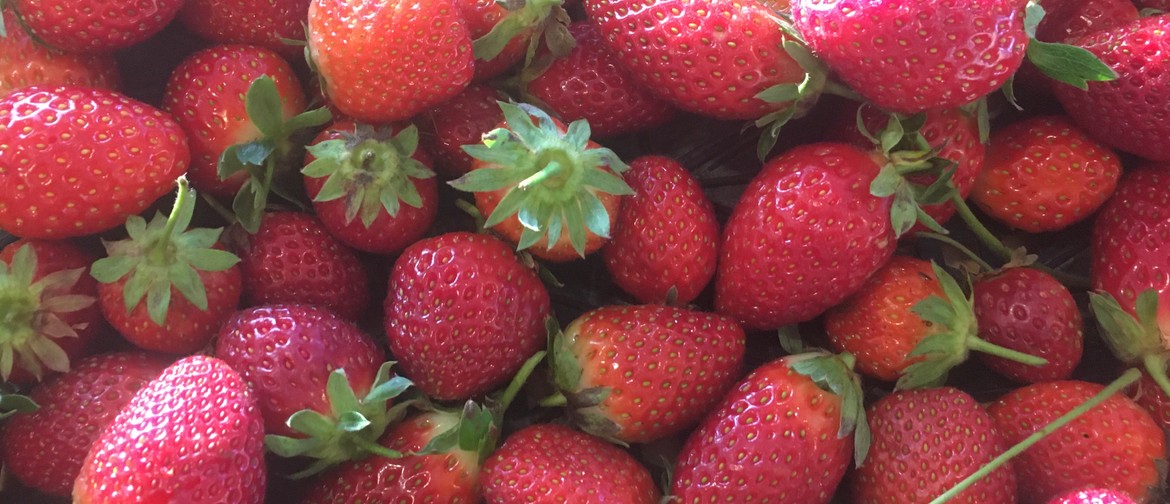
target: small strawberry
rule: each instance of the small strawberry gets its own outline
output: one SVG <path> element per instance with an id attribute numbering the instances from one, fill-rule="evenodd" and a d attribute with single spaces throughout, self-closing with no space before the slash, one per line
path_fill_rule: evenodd
<path id="1" fill-rule="evenodd" d="M 29 397 L 39 405 L 38 411 L 14 417 L 5 424 L 0 435 L 0 449 L 6 469 L 29 487 L 51 495 L 68 497 L 86 455 L 103 430 L 142 387 L 160 375 L 169 364 L 169 360 L 144 353 L 111 353 L 81 359 L 68 373 L 53 378 L 34 389 Z"/>
<path id="2" fill-rule="evenodd" d="M 438 206 L 438 191 L 427 153 L 419 147 L 418 129 L 412 125 L 402 128 L 379 128 L 345 121 L 336 122 L 323 131 L 307 149 L 304 169 L 305 185 L 321 223 L 335 238 L 349 246 L 367 252 L 390 255 L 395 254 L 423 236 L 435 218 Z"/>
<path id="3" fill-rule="evenodd" d="M 1089 489 L 1087 490 L 1077 490 L 1054 498 L 1046 503 L 1049 504 L 1139 504 L 1134 500 L 1124 493 L 1118 491 L 1106 489 Z"/>
<path id="4" fill-rule="evenodd" d="M 628 504 L 657 504 L 661 496 L 649 471 L 627 452 L 600 439 L 558 424 L 537 424 L 513 433 L 483 465 L 484 499 L 487 504 L 545 504 L 609 502 Z"/>
<path id="5" fill-rule="evenodd" d="M 463 150 L 463 146 L 480 143 L 483 135 L 495 128 L 505 119 L 498 104 L 503 97 L 497 90 L 482 84 L 472 84 L 459 94 L 420 115 L 419 124 L 423 131 L 421 140 L 427 152 L 435 157 L 437 170 L 444 179 L 455 179 L 465 174 L 473 169 L 474 159 Z"/>
<path id="6" fill-rule="evenodd" d="M 125 48 L 145 41 L 164 29 L 176 15 L 185 0 L 153 0 L 146 4 L 136 0 L 12 0 L 11 3 L 32 34 L 52 47 L 67 51 L 95 53 L 106 53 Z"/>
<path id="7" fill-rule="evenodd" d="M 854 500 L 870 504 L 922 504 L 929 503 L 989 462 L 1007 447 L 988 414 L 976 400 L 967 393 L 951 387 L 895 392 L 884 397 L 868 408 L 866 414 L 873 438 L 865 463 L 860 465 L 851 481 Z M 1017 480 L 1010 466 L 997 469 L 955 497 L 953 502 L 996 504 L 1014 504 L 1016 500 Z"/>
<path id="8" fill-rule="evenodd" d="M 521 61 L 530 50 L 534 52 L 538 44 L 546 44 L 559 56 L 564 56 L 573 47 L 573 37 L 566 28 L 569 23 L 569 14 L 563 7 L 564 0 L 528 0 L 521 2 L 501 2 L 494 0 L 453 0 L 466 22 L 473 44 L 473 49 L 476 60 L 474 80 L 484 82 L 506 71 Z"/>
<path id="9" fill-rule="evenodd" d="M 59 51 L 38 42 L 19 26 L 10 8 L 3 8 L 0 20 L 0 97 L 18 89 L 35 85 L 60 86 L 83 86 L 115 90 L 120 80 L 118 68 L 112 54 L 85 54 Z"/>
<path id="10" fill-rule="evenodd" d="M 1015 228 L 1034 233 L 1060 230 L 1079 222 L 1097 211 L 1113 192 L 1121 173 L 1121 163 L 1112 150 L 1090 138 L 1064 116 L 1045 116 L 1025 119 L 997 130 L 991 138 L 984 170 L 980 173 L 971 198 L 986 215 Z"/>
<path id="11" fill-rule="evenodd" d="M 111 91 L 82 87 L 51 87 L 33 86 L 9 94 L 0 100 L 0 152 L 0 229 L 25 238 L 63 238 L 87 235 L 109 230 L 125 222 L 127 217 L 141 212 L 173 187 L 173 181 L 187 170 L 189 155 L 186 134 L 171 117 L 150 106 Z"/>
<path id="12" fill-rule="evenodd" d="M 126 225 L 129 239 L 104 243 L 108 256 L 93 263 L 91 275 L 99 281 L 99 303 L 106 318 L 126 339 L 144 349 L 176 354 L 189 354 L 206 346 L 218 329 L 238 306 L 241 294 L 241 277 L 238 257 L 226 251 L 219 237 L 223 229 L 187 229 L 195 210 L 195 196 L 184 177 L 179 177 L 177 197 L 170 217 L 156 215 L 149 223 L 140 216 L 130 216 Z"/>
<path id="13" fill-rule="evenodd" d="M 613 237 L 602 250 L 602 257 L 611 276 L 617 285 L 640 301 L 647 303 L 664 303 L 672 299 L 678 303 L 689 303 L 701 293 L 713 277 L 716 269 L 719 228 L 713 206 L 694 177 L 678 162 L 663 156 L 643 156 L 632 161 L 624 179 L 635 192 L 625 198 L 613 230 Z"/>
<path id="14" fill-rule="evenodd" d="M 308 15 L 308 52 L 325 85 L 327 95 L 340 111 L 356 120 L 378 124 L 408 119 L 455 96 L 470 83 L 474 70 L 471 36 L 459 10 L 451 0 L 312 0 Z"/>
<path id="15" fill-rule="evenodd" d="M 604 245 L 616 220 L 622 197 L 633 192 L 620 176 L 628 167 L 613 151 L 590 140 L 591 130 L 587 121 L 579 120 L 566 126 L 532 105 L 499 102 L 505 121 L 483 137 L 482 144 L 465 146 L 465 150 L 476 160 L 472 171 L 450 183 L 454 188 L 475 193 L 476 206 L 487 218 L 485 225 L 517 245 L 518 250 L 529 250 L 535 256 L 552 261 L 563 262 L 581 258 Z"/>
<path id="16" fill-rule="evenodd" d="M 182 10 L 178 13 L 178 21 L 195 34 L 218 44 L 245 44 L 259 46 L 288 55 L 301 52 L 302 48 L 284 41 L 305 41 L 304 25 L 311 0 L 185 0 Z"/>
<path id="17" fill-rule="evenodd" d="M 77 504 L 166 502 L 259 504 L 263 501 L 266 485 L 266 474 L 263 456 L 263 422 L 253 393 L 243 379 L 225 363 L 215 358 L 198 355 L 179 360 L 139 391 L 103 432 L 88 454 L 73 488 L 73 500 Z"/>
<path id="18" fill-rule="evenodd" d="M 523 266 L 506 244 L 490 236 L 456 232 L 419 241 L 407 248 L 394 264 L 385 301 L 385 327 L 390 349 L 399 362 L 401 371 L 431 398 L 447 401 L 463 400 L 489 392 L 508 380 L 528 358 L 537 353 L 547 342 L 546 319 L 550 313 L 549 295 L 535 272 Z"/>
<path id="19" fill-rule="evenodd" d="M 1165 441 L 1163 432 L 1143 409 L 1124 396 L 1114 395 L 1021 453 L 1012 462 L 1019 483 L 1020 504 L 1041 504 L 1068 491 L 1099 486 L 1119 490 L 1142 503 L 1147 497 L 1150 489 L 1161 481 L 1159 467 L 1165 457 Z M 1012 391 L 989 406 L 988 410 L 999 432 L 1009 444 L 1017 443 L 1053 420 L 1076 407 L 1105 388 L 1100 385 L 1076 381 L 1058 381 L 1031 385 Z"/>

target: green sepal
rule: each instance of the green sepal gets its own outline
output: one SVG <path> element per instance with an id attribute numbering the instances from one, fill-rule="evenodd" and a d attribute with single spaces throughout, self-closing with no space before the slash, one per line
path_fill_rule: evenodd
<path id="1" fill-rule="evenodd" d="M 754 121 L 754 125 L 763 130 L 757 143 L 757 158 L 762 162 L 776 145 L 781 129 L 792 120 L 803 117 L 815 106 L 826 86 L 828 70 L 803 43 L 794 38 L 786 37 L 781 47 L 805 72 L 804 79 L 799 84 L 785 83 L 769 87 L 756 94 L 754 98 L 769 104 L 786 104 Z"/>
<path id="2" fill-rule="evenodd" d="M 254 80 L 247 91 L 245 97 L 245 108 L 249 118 L 257 128 L 264 136 L 272 138 L 283 136 L 284 132 L 282 127 L 284 122 L 281 100 L 275 82 L 271 77 L 264 75 Z"/>
<path id="3" fill-rule="evenodd" d="M 1081 47 L 1066 44 L 1045 42 L 1036 39 L 1036 30 L 1045 14 L 1045 9 L 1034 0 L 1028 3 L 1025 12 L 1025 30 L 1029 38 L 1026 52 L 1029 60 L 1043 73 L 1054 80 L 1085 90 L 1089 82 L 1098 82 L 1115 80 L 1119 75 L 1091 52 Z"/>
<path id="4" fill-rule="evenodd" d="M 799 327 L 794 324 L 781 327 L 778 331 L 778 336 L 781 347 L 787 354 L 792 355 L 800 354 L 805 352 L 807 348 L 799 331 Z"/>
<path id="5" fill-rule="evenodd" d="M 855 360 L 853 356 L 847 353 L 836 355 L 820 352 L 812 352 L 786 357 L 792 370 L 811 379 L 822 390 L 835 394 L 841 399 L 841 416 L 838 439 L 854 434 L 854 456 L 855 466 L 860 466 L 864 461 L 872 442 L 872 436 L 866 418 L 864 399 L 860 378 L 853 370 Z"/>
<path id="6" fill-rule="evenodd" d="M 34 412 L 39 408 L 38 404 L 27 396 L 0 392 L 0 419 L 4 419 L 17 414 Z"/>
<path id="7" fill-rule="evenodd" d="M 574 343 L 573 338 L 565 334 L 559 327 L 546 322 L 546 328 L 551 336 L 550 353 L 552 357 L 551 364 L 553 381 L 560 391 L 571 391 L 576 390 L 583 374 L 583 369 L 573 349 Z"/>
<path id="8" fill-rule="evenodd" d="M 495 59 L 514 38 L 528 31 L 534 42 L 542 40 L 546 31 L 553 28 L 555 24 L 565 25 L 569 16 L 562 6 L 564 0 L 529 0 L 525 1 L 509 0 L 497 0 L 497 4 L 509 12 L 488 33 L 473 41 L 473 54 L 477 60 L 488 61 Z M 565 57 L 572 48 L 570 36 L 570 44 L 566 47 L 563 42 L 549 45 L 555 57 Z"/>
<path id="9" fill-rule="evenodd" d="M 1148 289 L 1140 293 L 1135 300 L 1134 312 L 1136 317 L 1125 310 L 1113 296 L 1107 293 L 1089 292 L 1090 306 L 1101 329 L 1102 337 L 1119 360 L 1130 365 L 1140 364 L 1145 356 L 1163 353 L 1161 332 L 1157 325 L 1158 293 L 1156 289 Z"/>

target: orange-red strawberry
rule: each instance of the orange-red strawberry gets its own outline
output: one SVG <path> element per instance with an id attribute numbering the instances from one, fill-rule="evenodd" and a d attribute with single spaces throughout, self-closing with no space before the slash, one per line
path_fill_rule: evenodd
<path id="1" fill-rule="evenodd" d="M 245 44 L 261 46 L 285 54 L 299 53 L 303 48 L 286 43 L 282 40 L 300 41 L 305 39 L 304 25 L 311 0 L 186 0 L 178 16 L 179 22 L 199 36 L 220 44 Z"/>
<path id="2" fill-rule="evenodd" d="M 494 89 L 484 84 L 472 84 L 459 94 L 420 115 L 419 124 L 422 129 L 422 141 L 428 153 L 435 157 L 437 171 L 446 179 L 458 178 L 473 169 L 474 159 L 463 150 L 462 146 L 480 143 L 484 134 L 496 128 L 504 118 L 498 103 L 504 97 Z"/>
<path id="3" fill-rule="evenodd" d="M 0 37 L 0 97 L 18 89 L 35 85 L 49 85 L 53 86 L 74 85 L 110 89 L 115 89 L 120 80 L 117 64 L 111 54 L 86 54 L 60 51 L 37 42 L 18 25 L 11 9 L 6 7 L 2 9 L 0 21 L 0 33 L 8 32 Z"/>
<path id="4" fill-rule="evenodd" d="M 164 29 L 176 15 L 185 0 L 152 0 L 148 3 L 132 0 L 11 0 L 11 4 L 20 14 L 23 24 L 38 38 L 51 46 L 62 50 L 95 53 L 107 53 L 143 42 Z"/>

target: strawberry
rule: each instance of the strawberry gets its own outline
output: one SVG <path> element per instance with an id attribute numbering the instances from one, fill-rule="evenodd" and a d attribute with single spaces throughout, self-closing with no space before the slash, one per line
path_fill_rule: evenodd
<path id="1" fill-rule="evenodd" d="M 369 303 L 369 290 L 367 274 L 358 256 L 331 236 L 316 216 L 298 212 L 280 211 L 269 214 L 254 235 L 237 234 L 236 252 L 241 259 L 244 305 L 251 306 L 280 303 L 302 303 L 326 308 L 347 319 L 354 320 L 364 312 Z"/>
<path id="2" fill-rule="evenodd" d="M 1090 138 L 1064 116 L 1031 117 L 997 130 L 992 136 L 984 169 L 980 173 L 971 198 L 985 214 L 1012 227 L 1033 233 L 1061 230 L 1084 219 L 1095 212 L 1113 192 L 1121 173 L 1121 163 L 1112 150 Z"/>
<path id="3" fill-rule="evenodd" d="M 426 151 L 435 157 L 436 169 L 446 179 L 452 179 L 464 175 L 472 169 L 474 161 L 463 149 L 464 145 L 475 144 L 481 141 L 483 134 L 493 130 L 504 118 L 499 105 L 502 95 L 491 87 L 481 84 L 472 84 L 459 94 L 420 115 L 418 119 L 422 130 L 421 139 Z"/>
<path id="4" fill-rule="evenodd" d="M 676 303 L 689 303 L 703 291 L 714 275 L 716 267 L 719 229 L 713 206 L 694 177 L 677 161 L 663 156 L 643 156 L 632 161 L 625 178 L 635 193 L 625 198 L 614 227 L 612 239 L 602 250 L 602 257 L 614 282 L 641 302 L 650 303 L 668 302 L 673 294 Z"/>
<path id="5" fill-rule="evenodd" d="M 323 226 L 338 240 L 353 248 L 377 254 L 395 254 L 423 236 L 435 218 L 438 206 L 438 191 L 427 153 L 419 148 L 419 130 L 413 125 L 402 128 L 375 128 L 346 121 L 334 123 L 320 134 L 308 149 L 305 161 L 305 186 Z"/>
<path id="6" fill-rule="evenodd" d="M 282 456 L 308 455 L 319 460 L 299 475 L 311 474 L 343 461 L 365 456 L 394 418 L 389 411 L 389 403 L 409 386 L 410 382 L 400 377 L 391 378 L 389 364 L 383 365 L 383 351 L 355 326 L 324 309 L 305 305 L 272 305 L 244 310 L 234 315 L 221 329 L 216 340 L 215 355 L 240 373 L 256 395 L 269 437 L 266 441 L 270 449 Z"/>
<path id="7" fill-rule="evenodd" d="M 882 167 L 876 157 L 848 144 L 820 143 L 797 147 L 768 161 L 745 190 L 723 230 L 715 287 L 716 310 L 752 329 L 772 329 L 816 317 L 858 290 L 892 255 L 895 244 L 890 218 L 890 199 L 870 195 L 869 186 Z M 816 251 L 806 245 L 816 240 Z"/>
<path id="8" fill-rule="evenodd" d="M 587 22 L 576 22 L 568 28 L 577 44 L 566 57 L 555 59 L 540 69 L 536 75 L 526 75 L 526 92 L 564 121 L 587 120 L 596 137 L 610 137 L 655 128 L 675 118 L 675 108 L 660 100 L 629 75 L 618 58 L 610 51 L 593 25 Z"/>
<path id="9" fill-rule="evenodd" d="M 587 121 L 579 120 L 566 126 L 532 105 L 499 102 L 505 121 L 483 136 L 482 145 L 465 145 L 465 151 L 476 159 L 472 171 L 450 183 L 454 188 L 475 193 L 476 207 L 487 217 L 485 225 L 517 245 L 518 250 L 530 250 L 533 255 L 550 261 L 563 262 L 584 257 L 604 245 L 616 220 L 622 197 L 633 192 L 620 176 L 628 167 L 613 151 L 590 140 L 591 130 Z"/>
<path id="10" fill-rule="evenodd" d="M 1128 0 L 1045 0 L 1039 3 L 1046 9 L 1047 13 L 1036 29 L 1036 40 L 1056 42 L 1070 40 L 1092 32 L 1110 28 L 1131 22 L 1139 18 L 1139 12 L 1134 3 Z"/>
<path id="11" fill-rule="evenodd" d="M 33 86 L 9 94 L 0 100 L 0 181 L 0 229 L 28 238 L 62 238 L 88 235 L 108 230 L 124 222 L 128 216 L 141 212 L 173 187 L 173 181 L 187 170 L 189 156 L 186 135 L 171 117 L 150 106 L 111 91 L 82 87 L 53 87 Z"/>
<path id="12" fill-rule="evenodd" d="M 552 398 L 568 405 L 570 417 L 586 432 L 625 443 L 648 442 L 677 433 L 695 424 L 726 392 L 740 376 L 745 350 L 745 334 L 732 320 L 716 315 L 657 305 L 605 307 L 584 313 L 554 338 L 551 363 L 555 383 L 561 392 Z"/>
<path id="13" fill-rule="evenodd" d="M 409 378 L 430 398 L 447 401 L 464 400 L 491 391 L 512 376 L 528 358 L 539 351 L 547 342 L 545 320 L 550 314 L 550 297 L 535 272 L 524 267 L 505 243 L 486 235 L 456 232 L 422 240 L 407 248 L 394 264 L 389 281 L 384 320 L 390 350 L 400 363 L 402 373 Z"/>
<path id="14" fill-rule="evenodd" d="M 1139 502 L 1144 502 L 1151 487 L 1157 485 L 1161 478 L 1158 467 L 1165 456 L 1165 441 L 1163 432 L 1140 406 L 1123 396 L 1114 395 L 1029 448 L 1012 460 L 1017 480 L 1023 483 L 1018 487 L 1021 504 L 1041 504 L 1056 496 L 1072 490 L 1101 486 L 1123 492 Z M 1100 385 L 1077 381 L 1058 381 L 1031 385 L 1012 391 L 989 406 L 988 411 L 1000 433 L 1008 444 L 1017 443 L 1051 421 L 1089 399 L 1104 388 Z"/>
<path id="15" fill-rule="evenodd" d="M 186 0 L 177 20 L 196 35 L 219 44 L 245 44 L 259 46 L 288 55 L 299 53 L 303 48 L 283 41 L 305 41 L 304 25 L 311 0 Z"/>
<path id="16" fill-rule="evenodd" d="M 165 502 L 258 504 L 262 502 L 266 486 L 266 474 L 263 456 L 263 422 L 253 393 L 243 379 L 225 363 L 215 358 L 198 355 L 181 359 L 165 369 L 160 376 L 141 389 L 102 433 L 85 459 L 73 489 L 74 503 L 158 503 Z"/>
<path id="17" fill-rule="evenodd" d="M 61 86 L 72 85 L 111 89 L 116 89 L 120 80 L 118 67 L 110 54 L 88 54 L 64 52 L 39 43 L 20 27 L 10 8 L 2 8 L 0 22 L 0 97 L 18 89 L 35 85 Z"/>
<path id="18" fill-rule="evenodd" d="M 1068 379 L 1081 361 L 1083 342 L 1083 323 L 1081 314 L 1073 297 L 1067 288 L 1051 275 L 1037 269 L 1021 267 L 1007 269 L 997 274 L 978 279 L 973 285 L 973 304 L 979 336 L 987 342 L 1030 354 L 1048 360 L 1044 366 L 1029 366 L 987 354 L 980 354 L 981 361 L 999 374 L 1023 383 L 1032 383 Z"/>
<path id="19" fill-rule="evenodd" d="M 1139 504 L 1127 495 L 1118 491 L 1106 489 L 1090 489 L 1074 491 L 1054 498 L 1046 504 Z"/>
<path id="20" fill-rule="evenodd" d="M 852 477 L 852 492 L 856 502 L 902 504 L 927 503 L 939 496 L 989 462 L 1006 448 L 989 415 L 972 396 L 955 388 L 944 387 L 910 391 L 898 391 L 884 397 L 868 408 L 866 414 L 873 438 L 866 460 Z M 1017 480 L 1010 466 L 999 468 L 957 496 L 953 502 L 999 504 L 1015 504 Z"/>
<path id="21" fill-rule="evenodd" d="M 97 282 L 86 273 L 94 258 L 84 250 L 66 241 L 19 240 L 0 250 L 0 300 L 0 353 L 0 377 L 2 381 L 18 384 L 28 384 L 39 381 L 49 372 L 67 372 L 72 362 L 86 355 L 104 331 L 105 326 L 97 305 Z"/>
<path id="22" fill-rule="evenodd" d="M 1127 395 L 1146 410 L 1160 427 L 1170 432 L 1170 400 L 1151 376 L 1147 373 L 1142 373 L 1141 377 L 1137 383 L 1127 391 Z"/>
<path id="23" fill-rule="evenodd" d="M 382 123 L 408 119 L 453 97 L 469 84 L 474 72 L 471 38 L 460 11 L 451 0 L 312 0 L 308 16 L 308 51 L 330 99 L 344 114 L 360 121 Z"/>
<path id="24" fill-rule="evenodd" d="M 188 354 L 205 347 L 219 327 L 238 306 L 242 290 L 238 256 L 226 251 L 219 239 L 222 229 L 188 229 L 195 207 L 195 196 L 184 177 L 180 177 L 178 195 L 170 217 L 156 215 L 149 223 L 140 216 L 131 216 L 125 225 L 130 238 L 104 243 L 108 256 L 93 263 L 91 274 L 99 281 L 99 303 L 106 318 L 125 338 L 144 349 L 177 354 Z"/>
<path id="25" fill-rule="evenodd" d="M 742 379 L 688 438 L 678 458 L 671 493 L 681 504 L 714 502 L 795 502 L 811 504 L 828 504 L 845 473 L 854 452 L 860 464 L 868 445 L 868 430 L 864 416 L 859 380 L 850 370 L 850 359 L 816 353 L 808 353 L 786 357 L 764 364 Z"/>
<path id="26" fill-rule="evenodd" d="M 68 373 L 54 377 L 32 391 L 30 398 L 40 406 L 36 412 L 16 416 L 7 422 L 0 433 L 0 450 L 7 470 L 29 487 L 51 495 L 68 496 L 86 455 L 103 430 L 142 387 L 160 375 L 169 364 L 168 360 L 145 353 L 110 353 L 81 359 Z"/>
<path id="27" fill-rule="evenodd" d="M 12 0 L 11 4 L 20 15 L 23 22 L 34 36 L 51 46 L 66 51 L 105 53 L 129 47 L 147 40 L 165 28 L 176 15 L 185 0 L 153 0 L 147 4 L 133 0 Z"/>
<path id="28" fill-rule="evenodd" d="M 563 7 L 564 0 L 533 0 L 521 2 L 500 2 L 493 0 L 454 0 L 461 12 L 473 41 L 473 48 L 476 59 L 474 80 L 484 82 L 504 72 L 525 58 L 527 52 L 536 44 L 545 43 L 559 56 L 564 56 L 572 48 L 573 38 L 565 28 L 569 21 L 569 14 Z"/>
<path id="29" fill-rule="evenodd" d="M 558 424 L 540 424 L 527 427 L 511 435 L 500 448 L 483 465 L 484 501 L 489 504 L 534 504 L 616 502 L 627 504 L 657 504 L 661 496 L 649 472 L 627 452 L 600 439 Z"/>

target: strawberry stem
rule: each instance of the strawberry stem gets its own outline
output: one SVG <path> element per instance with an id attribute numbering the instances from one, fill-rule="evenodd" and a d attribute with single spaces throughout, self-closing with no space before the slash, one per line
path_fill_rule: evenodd
<path id="1" fill-rule="evenodd" d="M 1166 371 L 1166 366 L 1168 355 L 1164 354 L 1147 354 L 1142 359 L 1143 366 L 1147 373 L 1162 390 L 1165 395 L 1170 398 L 1170 378 L 1168 378 Z"/>
<path id="2" fill-rule="evenodd" d="M 985 271 L 993 271 L 996 269 L 960 242 L 942 234 L 930 232 L 917 232 L 916 236 L 932 239 L 949 245 L 963 254 L 967 257 L 975 262 Z"/>
<path id="3" fill-rule="evenodd" d="M 1012 447 L 966 478 L 943 494 L 933 500 L 929 504 L 942 504 L 950 501 L 961 493 L 1035 444 L 1081 415 L 1095 407 L 1115 394 L 1138 380 L 1141 374 L 1138 369 L 1129 369 L 1104 389 L 1082 404 L 1048 424 Z"/>
<path id="4" fill-rule="evenodd" d="M 559 391 L 539 401 L 539 405 L 542 407 L 547 407 L 551 408 L 556 407 L 562 407 L 567 405 L 567 398 L 563 393 Z"/>
<path id="5" fill-rule="evenodd" d="M 546 351 L 540 351 L 527 360 L 515 376 L 503 393 L 498 404 L 498 410 L 500 417 L 506 411 L 526 382 L 528 378 L 535 369 L 543 360 L 546 354 Z"/>
<path id="6" fill-rule="evenodd" d="M 1013 255 L 1012 250 L 1005 245 L 976 217 L 967 203 L 956 191 L 951 194 L 951 201 L 956 209 L 957 213 L 967 226 L 980 240 L 985 246 L 997 255 L 1004 261 L 1010 261 Z"/>
<path id="7" fill-rule="evenodd" d="M 967 337 L 967 347 L 973 350 L 1003 358 L 1013 361 L 1032 366 L 1042 366 L 1048 363 L 1046 359 L 1024 353 L 994 344 L 973 335 Z"/>

